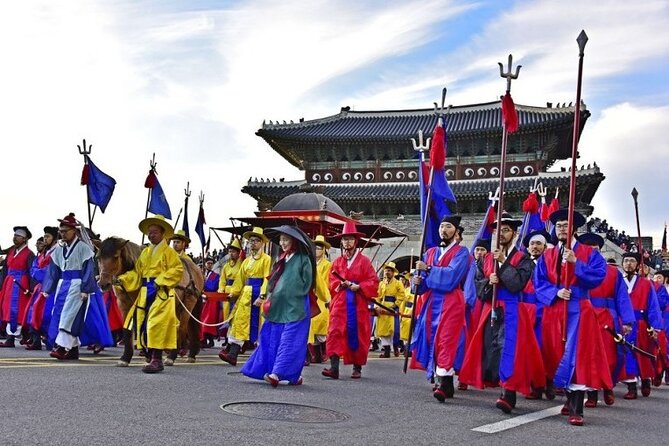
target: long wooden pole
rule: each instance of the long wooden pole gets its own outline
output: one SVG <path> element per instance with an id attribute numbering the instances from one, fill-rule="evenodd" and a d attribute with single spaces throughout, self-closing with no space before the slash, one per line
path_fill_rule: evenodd
<path id="1" fill-rule="evenodd" d="M 500 231 L 502 216 L 504 209 L 504 197 L 507 149 L 509 132 L 505 120 L 502 119 L 503 130 L 500 163 L 499 191 L 498 206 L 496 217 L 495 242 L 495 249 L 500 250 Z M 503 72 L 503 65 L 499 62 L 500 72 L 500 77 L 506 78 L 507 81 L 506 94 L 509 95 L 511 90 L 511 80 L 517 79 L 521 66 L 518 64 L 515 75 L 513 74 L 512 65 L 512 55 L 508 55 L 508 72 Z M 495 311 L 497 294 L 497 284 L 492 284 L 491 315 L 491 326 L 494 326 L 497 316 Z M 495 275 L 497 275 L 498 271 L 498 261 L 493 261 Z"/>
<path id="2" fill-rule="evenodd" d="M 569 192 L 567 241 L 566 246 L 570 249 L 574 248 L 572 245 L 574 228 L 574 218 L 576 183 L 576 161 L 578 154 L 578 143 L 580 135 L 580 121 L 581 101 L 582 79 L 584 51 L 588 38 L 584 30 L 582 30 L 577 39 L 579 50 L 579 59 L 577 83 L 577 90 L 574 117 L 572 144 L 570 182 L 570 188 Z M 567 300 L 564 300 L 564 308 L 563 327 L 562 332 L 563 336 L 562 340 L 566 343 L 566 337 L 568 310 Z M 563 280 L 564 288 L 569 290 L 571 278 L 569 268 L 564 268 Z M 564 261 L 562 265 L 566 266 Z"/>

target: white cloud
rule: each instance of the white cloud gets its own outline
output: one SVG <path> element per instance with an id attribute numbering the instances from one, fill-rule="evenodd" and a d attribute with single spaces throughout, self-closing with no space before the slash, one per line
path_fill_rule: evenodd
<path id="1" fill-rule="evenodd" d="M 600 119 L 587 125 L 579 145 L 581 156 L 579 163 L 591 163 L 595 160 L 607 177 L 594 199 L 595 215 L 605 217 L 613 227 L 633 234 L 637 234 L 634 205 L 631 195 L 632 188 L 636 187 L 639 193 L 639 210 L 642 235 L 652 235 L 658 248 L 665 222 L 669 219 L 669 213 L 665 193 L 665 184 L 669 163 L 668 150 L 666 142 L 666 124 L 669 120 L 669 106 L 655 108 L 638 106 L 628 103 L 621 103 L 604 110 Z"/>

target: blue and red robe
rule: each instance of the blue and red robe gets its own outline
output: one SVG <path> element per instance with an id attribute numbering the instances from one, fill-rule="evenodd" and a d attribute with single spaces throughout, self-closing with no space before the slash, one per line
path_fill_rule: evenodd
<path id="1" fill-rule="evenodd" d="M 453 245 L 442 255 L 439 247 L 430 248 L 424 255 L 423 261 L 432 268 L 418 288 L 418 293 L 422 295 L 423 301 L 416 323 L 412 346 L 412 356 L 410 368 L 426 370 L 428 379 L 432 378 L 435 366 L 448 370 L 456 366 L 458 346 L 466 328 L 465 315 L 465 300 L 463 291 L 461 286 L 469 269 L 470 257 L 467 249 L 459 245 Z"/>
<path id="2" fill-rule="evenodd" d="M 598 322 L 603 331 L 605 326 L 613 327 L 618 334 L 622 332 L 621 324 L 633 325 L 635 321 L 634 311 L 621 273 L 614 265 L 607 265 L 607 270 L 605 278 L 600 285 L 590 291 L 590 298 Z M 613 383 L 617 382 L 624 362 L 625 353 L 623 347 L 608 333 L 602 331 L 606 354 Z"/>
<path id="3" fill-rule="evenodd" d="M 467 351 L 459 379 L 461 382 L 481 388 L 502 386 L 506 390 L 530 394 L 532 387 L 541 388 L 545 386 L 545 376 L 540 349 L 533 332 L 534 312 L 533 304 L 522 303 L 522 291 L 531 277 L 535 265 L 527 255 L 513 248 L 506 260 L 500 267 L 498 273 L 499 281 L 495 305 L 496 320 L 494 328 L 491 323 L 492 307 L 489 277 L 494 271 L 494 259 L 492 253 L 488 253 L 484 259 L 482 276 L 477 281 L 481 290 L 480 296 L 484 302 L 481 315 L 476 332 Z"/>
<path id="4" fill-rule="evenodd" d="M 567 388 L 571 385 L 582 385 L 594 389 L 612 389 L 612 382 L 601 331 L 589 295 L 589 291 L 601 284 L 606 274 L 606 263 L 601 254 L 589 246 L 575 242 L 573 250 L 577 259 L 576 263 L 563 263 L 560 245 L 546 250 L 537 263 L 533 278 L 537 299 L 545 305 L 542 320 L 542 353 L 547 377 L 553 379 L 555 388 Z M 566 301 L 557 297 L 558 291 L 564 287 L 565 276 L 568 271 L 570 279 L 571 300 Z"/>
<path id="5" fill-rule="evenodd" d="M 534 329 L 535 338 L 540 348 L 542 344 L 541 335 L 543 310 L 544 306 L 537 298 L 533 280 L 530 279 L 523 290 L 521 299 L 523 303 L 528 304 L 528 309 L 532 318 L 532 322 Z M 536 260 L 533 261 L 536 266 Z"/>
<path id="6" fill-rule="evenodd" d="M 31 269 L 31 276 L 36 283 L 33 289 L 31 298 L 24 315 L 22 319 L 22 324 L 29 327 L 37 333 L 42 335 L 46 335 L 51 316 L 54 295 L 52 294 L 47 297 L 42 296 L 42 283 L 46 275 L 51 260 L 51 256 L 57 245 L 54 245 L 52 248 L 38 255 L 33 262 Z"/>
<path id="7" fill-rule="evenodd" d="M 201 319 L 204 323 L 211 324 L 216 324 L 222 322 L 223 312 L 223 301 L 219 300 L 207 300 L 202 307 Z M 220 275 L 212 271 L 209 271 L 204 282 L 204 291 L 209 292 L 217 292 L 219 285 Z M 202 325 L 201 328 L 201 339 L 207 334 L 215 337 L 218 333 L 218 327 L 214 327 Z"/>
<path id="8" fill-rule="evenodd" d="M 657 342 L 651 338 L 647 328 L 662 329 L 662 317 L 654 285 L 650 280 L 635 275 L 632 281 L 624 280 L 627 286 L 637 323 L 633 327 L 632 332 L 625 338 L 641 349 L 654 354 L 658 353 Z M 624 371 L 621 375 L 621 380 L 629 380 L 638 377 L 642 379 L 651 379 L 655 377 L 655 364 L 653 360 L 634 352 L 628 350 L 626 354 Z M 629 288 L 631 284 L 631 292 Z"/>
<path id="9" fill-rule="evenodd" d="M 16 247 L 12 247 L 7 254 L 5 261 L 5 275 L 0 292 L 0 321 L 3 325 L 7 323 L 7 333 L 17 335 L 21 325 L 21 316 L 25 314 L 26 308 L 30 300 L 30 269 L 35 257 L 34 253 L 26 245 L 17 253 Z"/>
<path id="10" fill-rule="evenodd" d="M 654 283 L 659 305 L 663 320 L 662 331 L 658 335 L 658 342 L 659 348 L 658 359 L 656 363 L 656 373 L 660 376 L 665 369 L 669 368 L 669 340 L 666 333 L 669 328 L 669 293 L 663 283 Z"/>

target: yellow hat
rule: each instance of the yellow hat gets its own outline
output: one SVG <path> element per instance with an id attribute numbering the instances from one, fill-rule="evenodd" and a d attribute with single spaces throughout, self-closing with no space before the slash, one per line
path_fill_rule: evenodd
<path id="1" fill-rule="evenodd" d="M 184 230 L 178 230 L 176 231 L 175 231 L 171 238 L 171 240 L 178 239 L 178 240 L 182 240 L 189 244 L 191 243 L 191 239 L 187 236 L 186 235 Z"/>
<path id="2" fill-rule="evenodd" d="M 243 234 L 243 238 L 247 240 L 252 236 L 258 237 L 262 239 L 264 243 L 266 243 L 270 240 L 264 235 L 263 229 L 259 227 L 253 227 L 252 231 L 248 231 Z"/>
<path id="3" fill-rule="evenodd" d="M 326 241 L 324 236 L 322 235 L 317 235 L 314 241 L 314 242 L 316 245 L 324 247 L 324 249 L 329 249 L 331 248 L 331 244 Z"/>
<path id="4" fill-rule="evenodd" d="M 228 244 L 228 249 L 232 248 L 236 249 L 240 251 L 242 250 L 240 242 L 236 237 L 232 242 Z"/>
<path id="5" fill-rule="evenodd" d="M 410 281 L 412 276 L 412 273 L 408 271 L 405 271 L 402 275 L 403 278 Z"/>
<path id="6" fill-rule="evenodd" d="M 396 268 L 396 264 L 393 262 L 390 261 L 383 265 L 383 269 L 389 268 L 393 270 L 395 275 L 397 275 L 399 274 L 399 270 Z"/>
<path id="7" fill-rule="evenodd" d="M 151 225 L 155 225 L 163 228 L 164 232 L 164 238 L 169 239 L 173 236 L 174 230 L 170 223 L 166 221 L 165 217 L 157 214 L 157 215 L 143 219 L 139 224 L 139 228 L 142 233 L 147 234 L 148 229 Z"/>

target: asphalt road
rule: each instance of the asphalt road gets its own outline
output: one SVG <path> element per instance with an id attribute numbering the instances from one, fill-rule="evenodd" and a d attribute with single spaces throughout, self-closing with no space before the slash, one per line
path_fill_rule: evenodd
<path id="1" fill-rule="evenodd" d="M 272 388 L 266 383 L 251 380 L 237 373 L 239 369 L 220 362 L 214 349 L 205 350 L 194 365 L 181 361 L 161 374 L 147 375 L 141 372 L 142 358 L 136 357 L 129 368 L 113 367 L 121 349 L 109 349 L 95 357 L 86 351 L 78 362 L 62 362 L 49 358 L 46 352 L 30 352 L 17 348 L 0 350 L 0 441 L 2 445 L 203 444 L 337 445 L 342 444 L 376 445 L 491 444 L 559 444 L 654 445 L 665 444 L 669 435 L 669 386 L 654 388 L 650 397 L 631 401 L 622 400 L 623 386 L 617 386 L 615 406 L 586 409 L 584 427 L 574 427 L 567 424 L 566 417 L 553 415 L 496 433 L 482 433 L 472 429 L 506 420 L 518 421 L 547 409 L 557 410 L 564 402 L 560 397 L 553 401 L 528 401 L 520 397 L 515 412 L 507 416 L 493 406 L 498 393 L 495 389 L 458 391 L 454 399 L 440 405 L 431 395 L 431 387 L 417 370 L 402 375 L 402 358 L 378 359 L 373 353 L 360 381 L 349 379 L 350 367 L 342 367 L 342 379 L 333 381 L 320 376 L 322 365 L 312 365 L 303 369 L 304 385 Z M 224 410 L 220 406 L 234 402 L 287 403 L 314 406 L 334 412 L 306 408 L 288 413 L 289 407 L 265 404 L 235 405 Z M 311 422 L 277 421 L 276 416 L 297 417 Z M 258 419 L 236 413 L 250 409 Z"/>

